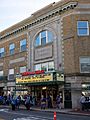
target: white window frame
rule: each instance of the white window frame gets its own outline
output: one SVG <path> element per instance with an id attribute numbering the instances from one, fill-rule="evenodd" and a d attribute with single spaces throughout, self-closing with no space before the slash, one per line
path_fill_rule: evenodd
<path id="1" fill-rule="evenodd" d="M 20 73 L 26 72 L 26 68 L 27 70 L 26 66 L 21 66 L 20 69 Z"/>
<path id="2" fill-rule="evenodd" d="M 14 69 L 9 69 L 9 75 L 13 75 L 14 73 Z"/>

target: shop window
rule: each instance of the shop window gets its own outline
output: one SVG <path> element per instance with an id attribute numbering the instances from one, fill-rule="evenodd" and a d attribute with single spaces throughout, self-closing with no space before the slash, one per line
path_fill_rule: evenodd
<path id="1" fill-rule="evenodd" d="M 5 53 L 5 48 L 0 48 L 0 58 L 3 57 L 4 57 Z"/>
<path id="2" fill-rule="evenodd" d="M 83 73 L 90 73 L 90 57 L 80 57 L 80 72 Z"/>
<path id="3" fill-rule="evenodd" d="M 52 42 L 53 40 L 53 33 L 49 31 L 44 30 L 46 31 L 41 31 L 37 36 L 35 40 L 35 45 L 36 47 L 41 45 L 42 46 L 47 44 L 48 43 Z"/>
<path id="4" fill-rule="evenodd" d="M 89 35 L 89 26 L 88 21 L 77 21 L 77 32 L 78 36 L 85 36 Z"/>
<path id="5" fill-rule="evenodd" d="M 23 52 L 21 51 L 26 51 L 26 39 L 24 39 L 20 41 L 20 51 Z"/>
<path id="6" fill-rule="evenodd" d="M 10 55 L 14 54 L 15 48 L 15 44 L 13 43 L 9 45 L 9 47 Z"/>

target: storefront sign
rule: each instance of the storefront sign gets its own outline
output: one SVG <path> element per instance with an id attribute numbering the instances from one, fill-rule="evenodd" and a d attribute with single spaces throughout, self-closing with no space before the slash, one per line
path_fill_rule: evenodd
<path id="1" fill-rule="evenodd" d="M 57 81 L 64 81 L 64 74 L 62 74 L 56 73 L 57 79 Z"/>
<path id="2" fill-rule="evenodd" d="M 52 81 L 53 79 L 53 74 L 52 73 L 50 74 L 43 74 L 37 75 L 27 76 L 23 76 L 18 78 L 17 76 L 16 80 L 16 83 L 27 83 L 40 82 Z"/>
<path id="3" fill-rule="evenodd" d="M 38 71 L 26 72 L 22 73 L 22 76 L 25 76 L 37 74 L 43 74 L 44 72 L 44 70 L 38 70 Z"/>

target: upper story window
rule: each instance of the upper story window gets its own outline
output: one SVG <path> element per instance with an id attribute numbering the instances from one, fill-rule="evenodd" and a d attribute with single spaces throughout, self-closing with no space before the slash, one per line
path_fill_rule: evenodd
<path id="1" fill-rule="evenodd" d="M 24 39 L 20 41 L 20 51 L 23 52 L 21 51 L 26 51 L 26 39 Z"/>
<path id="2" fill-rule="evenodd" d="M 43 63 L 41 64 L 37 64 L 36 63 L 35 68 L 36 72 L 38 70 L 43 70 L 47 72 L 56 70 L 54 68 L 54 62 L 52 61 L 50 62 Z"/>
<path id="3" fill-rule="evenodd" d="M 26 72 L 26 66 L 22 66 L 21 68 L 20 66 L 20 73 Z"/>
<path id="4" fill-rule="evenodd" d="M 5 52 L 5 48 L 0 48 L 0 58 L 3 57 L 4 57 Z"/>
<path id="5" fill-rule="evenodd" d="M 90 73 L 90 57 L 80 57 L 80 72 L 83 73 Z"/>
<path id="6" fill-rule="evenodd" d="M 43 31 L 41 32 L 37 35 L 37 36 L 35 40 L 35 46 L 46 45 L 48 43 L 53 41 L 53 36 L 52 32 L 48 31 Z"/>
<path id="7" fill-rule="evenodd" d="M 15 44 L 13 43 L 9 45 L 9 47 L 10 55 L 14 54 L 15 50 Z"/>
<path id="8" fill-rule="evenodd" d="M 77 24 L 77 32 L 78 36 L 88 36 L 89 34 L 89 25 L 88 21 L 78 21 Z"/>

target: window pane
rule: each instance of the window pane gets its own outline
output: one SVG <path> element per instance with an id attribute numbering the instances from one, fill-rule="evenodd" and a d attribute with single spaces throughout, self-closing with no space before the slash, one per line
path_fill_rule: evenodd
<path id="1" fill-rule="evenodd" d="M 36 38 L 35 42 L 35 46 L 39 46 L 40 44 L 40 37 L 39 34 Z"/>
<path id="2" fill-rule="evenodd" d="M 44 45 L 46 44 L 46 37 L 42 38 L 41 39 L 41 44 Z"/>
<path id="3" fill-rule="evenodd" d="M 48 31 L 48 42 L 54 41 L 53 40 L 53 36 L 52 32 Z"/>
<path id="4" fill-rule="evenodd" d="M 9 48 L 10 50 L 15 48 L 15 44 L 13 43 L 14 44 L 10 44 Z"/>
<path id="5" fill-rule="evenodd" d="M 86 29 L 79 29 L 78 31 L 80 36 L 81 35 L 87 35 L 88 33 L 87 34 L 88 30 Z"/>
<path id="6" fill-rule="evenodd" d="M 24 67 L 20 67 L 20 73 L 26 72 L 26 66 L 22 66 Z"/>
<path id="7" fill-rule="evenodd" d="M 54 71 L 54 62 L 49 62 L 48 65 L 48 71 Z"/>
<path id="8" fill-rule="evenodd" d="M 42 70 L 47 71 L 48 71 L 48 63 L 43 63 L 41 67 Z"/>
<path id="9" fill-rule="evenodd" d="M 87 28 L 88 26 L 88 21 L 78 21 L 78 28 Z"/>
<path id="10" fill-rule="evenodd" d="M 0 71 L 0 76 L 3 76 L 3 71 Z"/>
<path id="11" fill-rule="evenodd" d="M 26 39 L 22 40 L 20 42 L 20 51 L 25 51 L 26 49 Z"/>
<path id="12" fill-rule="evenodd" d="M 40 70 L 41 70 L 41 64 L 37 64 L 36 66 L 35 64 L 35 71 Z"/>
<path id="13" fill-rule="evenodd" d="M 88 73 L 90 73 L 90 64 L 86 63 L 82 63 L 81 66 L 81 72 Z"/>
<path id="14" fill-rule="evenodd" d="M 9 49 L 10 50 L 10 54 L 14 54 L 15 44 L 13 43 L 14 44 L 10 44 Z"/>
<path id="15" fill-rule="evenodd" d="M 0 48 L 0 57 L 3 57 L 5 53 L 5 49 L 4 48 Z"/>
<path id="16" fill-rule="evenodd" d="M 46 31 L 42 31 L 44 32 L 41 32 L 41 45 L 45 45 L 46 43 Z"/>
<path id="17" fill-rule="evenodd" d="M 26 39 L 20 41 L 20 46 L 25 45 L 26 45 Z"/>
<path id="18" fill-rule="evenodd" d="M 41 38 L 46 37 L 46 31 L 42 31 L 44 32 L 41 32 Z"/>
<path id="19" fill-rule="evenodd" d="M 77 27 L 78 35 L 80 36 L 81 35 L 82 36 L 89 35 L 89 30 L 88 21 L 78 21 L 77 23 Z"/>
<path id="20" fill-rule="evenodd" d="M 14 69 L 9 69 L 9 75 L 12 74 L 14 74 Z"/>
<path id="21" fill-rule="evenodd" d="M 80 59 L 80 69 L 82 73 L 90 73 L 90 57 L 85 58 L 85 57 L 81 58 Z"/>
<path id="22" fill-rule="evenodd" d="M 14 54 L 14 49 L 13 49 L 11 50 L 10 51 L 10 55 Z"/>

